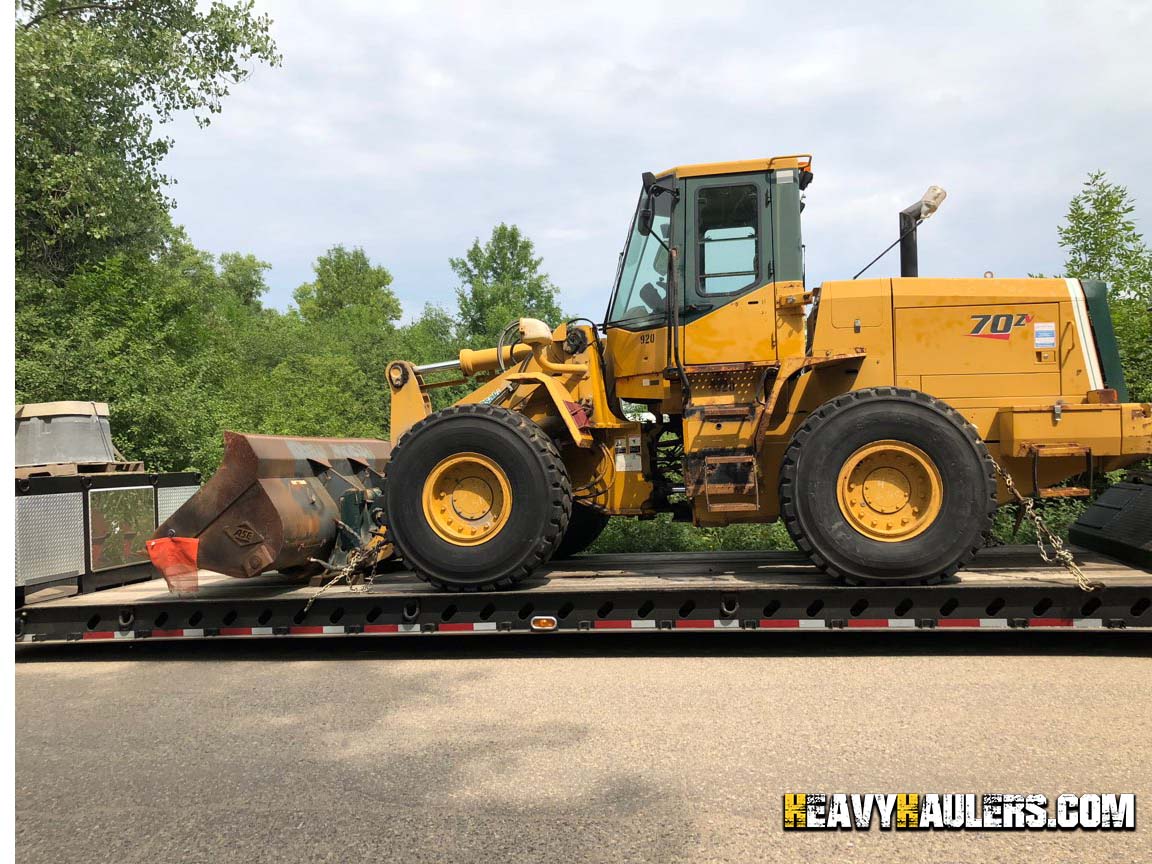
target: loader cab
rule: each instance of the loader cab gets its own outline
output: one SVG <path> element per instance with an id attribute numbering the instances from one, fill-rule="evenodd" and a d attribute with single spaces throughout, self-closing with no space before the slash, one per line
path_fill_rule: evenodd
<path id="1" fill-rule="evenodd" d="M 800 228 L 801 191 L 811 179 L 810 156 L 681 166 L 648 179 L 640 195 L 619 262 L 615 287 L 605 320 L 607 358 L 619 398 L 641 401 L 660 399 L 666 391 L 665 372 L 680 362 L 694 365 L 749 360 L 775 361 L 773 285 L 783 282 L 803 283 L 803 259 Z"/>

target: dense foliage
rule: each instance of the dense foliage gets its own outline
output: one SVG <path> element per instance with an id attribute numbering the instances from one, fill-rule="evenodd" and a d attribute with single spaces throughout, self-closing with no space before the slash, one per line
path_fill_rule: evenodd
<path id="1" fill-rule="evenodd" d="M 558 321 L 562 314 L 556 299 L 557 291 L 546 274 L 541 271 L 542 258 L 535 257 L 533 242 L 524 237 L 517 226 L 500 223 L 493 230 L 490 240 L 482 246 L 478 238 L 462 258 L 450 258 L 450 265 L 462 283 L 457 290 L 459 335 L 470 345 L 482 347 L 495 345 L 502 329 L 518 317 L 532 317 L 548 322 Z"/>
<path id="2" fill-rule="evenodd" d="M 157 469 L 195 468 L 209 475 L 218 463 L 224 428 L 277 434 L 387 437 L 389 409 L 384 364 L 397 356 L 420 362 L 451 358 L 462 346 L 492 346 L 508 322 L 524 314 L 555 323 L 563 318 L 556 292 L 530 240 L 515 226 L 502 224 L 449 263 L 459 280 L 456 311 L 429 306 L 405 324 L 391 273 L 358 248 L 332 247 L 315 259 L 313 280 L 296 288 L 293 306 L 284 312 L 264 306 L 266 263 L 242 251 L 213 256 L 196 248 L 171 221 L 161 161 L 172 144 L 155 129 L 179 111 L 191 111 L 205 124 L 253 62 L 279 63 L 268 18 L 254 14 L 251 1 L 198 3 L 193 0 L 105 0 L 99 3 L 21 0 L 16 5 L 16 400 L 90 399 L 110 402 L 115 440 L 122 452 Z M 1132 398 L 1152 399 L 1152 255 L 1132 222 L 1133 202 L 1126 190 L 1096 172 L 1073 200 L 1059 236 L 1070 276 L 1107 279 Z M 781 525 L 697 529 L 662 518 L 650 521 L 613 519 L 596 547 L 602 551 L 788 548 Z M 1077 504 L 1059 501 L 1048 515 L 1061 524 L 1073 519 Z M 999 514 L 998 536 L 1011 533 L 1011 508 Z M 450 389 L 433 394 L 438 405 L 454 398 Z"/>
<path id="3" fill-rule="evenodd" d="M 1103 280 L 1109 283 L 1109 300 L 1130 399 L 1134 401 L 1152 401 L 1152 250 L 1146 245 L 1133 220 L 1135 202 L 1123 186 L 1110 182 L 1103 172 L 1093 172 L 1070 204 L 1065 224 L 1058 228 L 1060 245 L 1066 250 L 1066 275 L 1071 277 Z"/>
<path id="4" fill-rule="evenodd" d="M 98 3 L 63 0 L 17 0 L 15 29 L 16 253 L 20 269 L 62 279 L 80 266 L 99 263 L 108 255 L 132 251 L 149 255 L 163 240 L 169 225 L 161 162 L 173 143 L 154 129 L 178 112 L 191 111 L 204 126 L 233 86 L 246 78 L 251 62 L 279 63 L 267 17 L 254 14 L 251 2 L 201 4 L 193 0 L 104 0 Z"/>

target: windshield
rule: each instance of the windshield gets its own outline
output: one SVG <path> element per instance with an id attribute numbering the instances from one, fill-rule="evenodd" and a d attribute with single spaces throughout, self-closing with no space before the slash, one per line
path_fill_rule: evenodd
<path id="1" fill-rule="evenodd" d="M 638 231 L 636 214 L 632 222 L 631 232 L 622 257 L 612 304 L 609 312 L 608 323 L 633 323 L 664 316 L 667 288 L 668 253 L 657 239 L 657 235 L 667 244 L 670 237 L 672 194 L 655 195 L 652 233 L 646 237 Z M 637 206 L 637 215 L 645 201 L 646 196 L 642 193 Z"/>

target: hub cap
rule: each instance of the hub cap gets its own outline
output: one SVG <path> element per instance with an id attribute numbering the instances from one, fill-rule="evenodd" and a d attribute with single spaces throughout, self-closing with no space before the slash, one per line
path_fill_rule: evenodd
<path id="1" fill-rule="evenodd" d="M 449 456 L 436 465 L 425 480 L 422 498 L 424 513 L 429 524 L 441 538 L 456 545 L 467 546 L 480 545 L 495 536 L 507 522 L 511 510 L 512 498 L 509 482 L 503 469 L 491 458 L 477 453 L 467 452 Z"/>
<path id="2" fill-rule="evenodd" d="M 939 515 L 943 501 L 941 476 L 933 461 L 919 448 L 902 441 L 884 440 L 866 445 L 851 455 L 840 470 L 837 486 L 837 498 L 842 513 L 856 531 L 872 539 L 884 542 L 898 542 L 908 540 L 926 530 Z"/>

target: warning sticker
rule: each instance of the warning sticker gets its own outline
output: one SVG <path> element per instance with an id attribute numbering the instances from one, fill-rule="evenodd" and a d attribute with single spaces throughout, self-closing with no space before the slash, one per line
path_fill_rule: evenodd
<path id="1" fill-rule="evenodd" d="M 1056 324 L 1053 322 L 1037 322 L 1034 322 L 1034 348 L 1038 350 L 1041 349 L 1052 349 L 1056 348 Z"/>
<path id="2" fill-rule="evenodd" d="M 640 450 L 640 440 L 638 435 L 631 438 L 619 438 L 614 441 L 615 470 L 619 472 L 640 472 L 642 468 Z"/>

